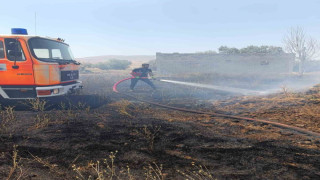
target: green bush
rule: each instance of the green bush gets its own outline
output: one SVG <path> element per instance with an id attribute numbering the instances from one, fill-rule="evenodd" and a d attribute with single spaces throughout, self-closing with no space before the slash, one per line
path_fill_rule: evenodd
<path id="1" fill-rule="evenodd" d="M 92 68 L 93 64 L 89 63 L 82 63 L 79 70 L 81 71 L 79 72 L 83 74 L 90 73 L 92 72 L 86 68 Z"/>
<path id="2" fill-rule="evenodd" d="M 235 48 L 230 48 L 226 46 L 222 46 L 218 49 L 220 54 L 262 54 L 260 53 L 267 54 L 280 54 L 284 53 L 283 49 L 281 47 L 271 46 L 255 46 L 251 45 L 244 48 L 239 49 Z"/>
<path id="3" fill-rule="evenodd" d="M 104 70 L 124 70 L 128 68 L 131 64 L 131 62 L 127 60 L 120 60 L 116 59 L 113 59 L 109 60 L 105 62 L 100 62 L 96 64 L 93 64 L 93 68 L 94 67 Z"/>
<path id="4" fill-rule="evenodd" d="M 85 73 L 87 73 L 92 72 L 87 68 L 97 68 L 103 70 L 124 70 L 128 68 L 131 64 L 131 62 L 127 60 L 110 59 L 110 60 L 104 62 L 100 62 L 96 64 L 88 63 L 84 63 L 81 65 L 80 72 Z"/>

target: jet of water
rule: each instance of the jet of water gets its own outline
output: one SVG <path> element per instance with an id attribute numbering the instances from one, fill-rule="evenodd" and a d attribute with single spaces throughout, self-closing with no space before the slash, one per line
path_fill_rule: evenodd
<path id="1" fill-rule="evenodd" d="M 160 81 L 164 82 L 177 84 L 189 86 L 204 88 L 218 90 L 228 92 L 245 95 L 264 95 L 274 93 L 278 91 L 278 90 L 259 91 L 258 91 L 246 89 L 229 87 L 212 85 L 196 83 L 187 82 L 170 80 L 161 79 Z"/>

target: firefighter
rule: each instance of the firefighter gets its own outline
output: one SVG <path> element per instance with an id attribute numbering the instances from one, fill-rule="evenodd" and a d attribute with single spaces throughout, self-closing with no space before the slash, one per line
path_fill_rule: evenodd
<path id="1" fill-rule="evenodd" d="M 156 79 L 154 77 L 151 69 L 149 69 L 149 64 L 144 63 L 141 68 L 137 68 L 132 70 L 131 74 L 134 78 L 131 79 L 130 91 L 131 90 L 132 92 L 135 86 L 139 80 L 143 81 L 149 85 L 154 89 L 152 90 L 156 90 L 156 88 L 152 82 L 148 79 L 149 75 L 152 79 Z"/>

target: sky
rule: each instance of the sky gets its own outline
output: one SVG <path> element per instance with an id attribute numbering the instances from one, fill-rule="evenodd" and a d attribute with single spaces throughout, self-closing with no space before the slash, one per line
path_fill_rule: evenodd
<path id="1" fill-rule="evenodd" d="M 157 52 L 170 53 L 174 52 L 189 53 L 211 50 L 216 50 L 222 45 L 239 48 L 251 45 L 264 45 L 283 46 L 283 38 L 288 32 L 291 27 L 301 26 L 308 34 L 316 39 L 320 39 L 320 0 L 314 0 L 226 0 L 222 1 L 210 0 L 53 0 L 49 1 L 37 0 L 0 0 L 1 7 L 0 16 L 0 34 L 11 34 L 11 28 L 27 28 L 30 35 L 35 35 L 64 38 L 71 47 L 75 57 L 85 57 L 107 55 L 153 55 Z M 35 27 L 35 13 L 37 18 Z"/>

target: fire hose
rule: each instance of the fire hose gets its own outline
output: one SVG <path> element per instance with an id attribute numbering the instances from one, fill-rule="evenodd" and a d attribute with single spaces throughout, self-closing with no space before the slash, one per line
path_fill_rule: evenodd
<path id="1" fill-rule="evenodd" d="M 175 107 L 162 104 L 150 101 L 144 100 L 128 94 L 127 93 L 123 93 L 118 91 L 117 88 L 118 85 L 123 82 L 137 77 L 131 76 L 133 77 L 126 78 L 119 81 L 115 83 L 113 87 L 113 92 L 118 93 L 137 100 L 141 102 L 143 102 L 157 106 L 169 109 L 186 112 L 200 114 L 204 114 L 219 117 L 229 118 L 232 119 L 243 120 L 268 124 L 284 129 L 287 129 L 314 137 L 316 138 L 320 138 L 320 133 L 315 132 L 311 131 L 301 128 L 281 123 L 268 120 L 258 119 L 247 117 L 237 116 L 211 112 L 208 112 L 193 110 L 182 108 Z M 142 77 L 141 78 L 145 79 L 148 77 Z"/>

